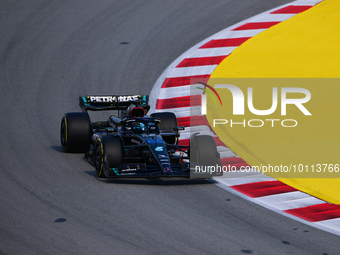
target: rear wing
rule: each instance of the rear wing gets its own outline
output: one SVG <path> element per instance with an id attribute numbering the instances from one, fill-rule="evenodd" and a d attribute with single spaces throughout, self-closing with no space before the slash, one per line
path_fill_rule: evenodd
<path id="1" fill-rule="evenodd" d="M 149 96 L 147 95 L 115 95 L 111 96 L 87 96 L 79 97 L 79 105 L 83 112 L 87 112 L 88 110 L 92 111 L 113 110 L 126 110 L 131 104 L 135 102 L 135 103 L 140 102 L 140 105 L 148 104 Z"/>

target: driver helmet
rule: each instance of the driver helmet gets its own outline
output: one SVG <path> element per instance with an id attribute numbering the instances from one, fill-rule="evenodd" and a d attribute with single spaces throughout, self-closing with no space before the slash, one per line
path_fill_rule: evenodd
<path id="1" fill-rule="evenodd" d="M 140 134 L 146 132 L 146 125 L 144 123 L 140 122 L 133 122 L 132 124 L 133 130 L 135 133 Z"/>

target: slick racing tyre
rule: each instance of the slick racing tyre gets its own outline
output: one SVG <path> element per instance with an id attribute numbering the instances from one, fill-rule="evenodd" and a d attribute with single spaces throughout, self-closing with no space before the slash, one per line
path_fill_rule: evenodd
<path id="1" fill-rule="evenodd" d="M 67 113 L 62 117 L 60 133 L 61 144 L 65 152 L 72 153 L 84 153 L 88 151 L 91 144 L 92 129 L 89 117 L 87 113 L 76 112 L 74 113 Z"/>
<path id="2" fill-rule="evenodd" d="M 217 146 L 212 136 L 206 135 L 198 135 L 191 138 L 195 141 L 190 141 L 193 142 L 193 147 L 195 151 L 191 151 L 191 155 L 193 158 L 193 160 L 200 164 L 204 166 L 212 166 L 218 164 L 219 166 L 220 162 L 220 156 L 217 150 Z"/>
<path id="3" fill-rule="evenodd" d="M 217 147 L 215 142 L 212 136 L 206 135 L 193 135 L 190 140 L 190 163 L 191 167 L 199 166 L 205 170 L 209 167 L 213 166 L 215 170 L 219 166 L 221 167 L 220 155 L 218 151 L 217 152 Z M 218 172 L 214 170 L 214 173 L 209 174 L 216 175 L 223 175 L 223 172 L 221 171 Z"/>
<path id="4" fill-rule="evenodd" d="M 165 131 L 174 132 L 174 127 L 177 127 L 178 125 L 177 118 L 175 114 L 171 112 L 162 112 L 160 113 L 155 113 L 151 114 L 151 117 L 155 117 L 160 119 L 161 120 L 160 124 L 160 128 L 162 132 L 167 132 Z M 176 136 L 163 136 L 163 140 L 167 143 L 172 144 L 177 144 L 178 140 Z"/>
<path id="5" fill-rule="evenodd" d="M 121 141 L 117 137 L 109 136 L 102 136 L 98 141 L 95 150 L 94 161 L 96 172 L 99 177 L 108 177 L 115 176 L 110 168 L 114 168 L 122 164 L 123 164 L 123 159 L 124 155 L 123 148 Z"/>

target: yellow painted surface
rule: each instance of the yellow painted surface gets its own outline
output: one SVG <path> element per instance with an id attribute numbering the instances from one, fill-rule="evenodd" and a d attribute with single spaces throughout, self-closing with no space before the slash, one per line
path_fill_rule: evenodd
<path id="1" fill-rule="evenodd" d="M 288 173 L 281 171 L 267 174 L 316 197 L 340 205 L 340 172 L 337 167 L 340 163 L 340 99 L 340 64 L 340 0 L 327 0 L 314 7 L 257 35 L 238 48 L 218 66 L 211 76 L 209 84 L 213 86 L 217 84 L 233 84 L 241 89 L 245 98 L 245 115 L 233 115 L 231 92 L 227 89 L 216 89 L 223 101 L 223 106 L 215 106 L 209 96 L 207 117 L 209 122 L 213 127 L 213 119 L 227 119 L 229 124 L 215 125 L 214 130 L 224 143 L 251 166 L 290 166 L 295 172 Z M 294 105 L 287 105 L 287 115 L 281 115 L 281 87 L 298 87 L 308 89 L 311 94 L 311 99 L 302 105 L 313 115 L 307 116 Z M 278 91 L 278 106 L 275 112 L 267 116 L 255 115 L 248 110 L 247 103 L 247 87 L 253 87 L 253 103 L 255 108 L 261 110 L 269 109 L 272 104 L 272 87 L 276 87 Z M 299 124 L 295 127 L 283 127 L 280 122 L 285 119 L 294 119 Z M 265 124 L 261 127 L 249 127 L 248 120 L 261 119 Z M 301 93 L 289 93 L 286 98 L 302 98 L 306 95 Z M 231 120 L 243 123 L 245 119 L 246 127 L 241 124 L 230 125 Z M 260 125 L 262 121 L 251 121 L 250 125 Z M 303 174 L 298 171 L 298 165 L 303 166 Z M 291 126 L 292 122 L 288 121 L 283 123 Z M 274 118 L 276 121 L 267 121 Z"/>

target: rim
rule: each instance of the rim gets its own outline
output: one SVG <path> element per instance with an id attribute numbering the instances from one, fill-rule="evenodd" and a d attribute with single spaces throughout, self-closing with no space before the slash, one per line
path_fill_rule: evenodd
<path id="1" fill-rule="evenodd" d="M 61 137 L 61 143 L 63 147 L 65 147 L 66 131 L 65 122 L 63 119 L 61 127 L 61 134 L 60 139 Z"/>

